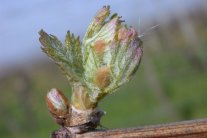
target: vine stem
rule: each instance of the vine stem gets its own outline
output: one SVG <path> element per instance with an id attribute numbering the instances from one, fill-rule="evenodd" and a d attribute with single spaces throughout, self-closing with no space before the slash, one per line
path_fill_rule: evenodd
<path id="1" fill-rule="evenodd" d="M 54 131 L 51 137 L 54 138 L 83 138 L 81 137 L 88 138 L 97 138 L 95 137 L 102 138 L 108 137 L 113 138 L 125 137 L 132 138 L 138 137 L 141 138 L 166 138 L 170 137 L 183 138 L 206 138 L 207 136 L 207 118 L 205 119 L 199 119 L 195 120 L 178 122 L 166 124 L 155 125 L 142 127 L 132 128 L 121 129 L 103 130 L 96 130 L 88 132 L 81 134 L 72 134 L 64 128 L 62 128 L 56 131 Z"/>

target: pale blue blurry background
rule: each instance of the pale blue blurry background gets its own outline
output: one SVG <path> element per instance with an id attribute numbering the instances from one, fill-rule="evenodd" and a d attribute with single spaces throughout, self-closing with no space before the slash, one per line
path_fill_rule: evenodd
<path id="1" fill-rule="evenodd" d="M 9 65 L 18 64 L 24 62 L 29 62 L 35 58 L 44 56 L 41 52 L 39 46 L 40 44 L 38 40 L 38 31 L 43 28 L 45 30 L 49 33 L 57 35 L 63 41 L 67 30 L 69 30 L 77 35 L 83 36 L 85 32 L 88 25 L 98 9 L 104 5 L 110 5 L 112 12 L 116 12 L 120 14 L 127 23 L 127 24 L 132 25 L 137 28 L 139 27 L 139 19 L 141 22 L 141 27 L 145 24 L 155 18 L 160 18 L 163 16 L 168 17 L 172 12 L 179 14 L 183 11 L 189 10 L 196 7 L 198 5 L 202 5 L 206 3 L 205 1 L 197 0 L 188 0 L 184 1 L 176 0 L 161 0 L 157 1 L 151 0 L 143 0 L 145 1 L 137 0 L 138 1 L 130 0 L 117 0 L 111 1 L 107 0 L 97 1 L 94 0 L 88 1 L 62 0 L 64 1 L 46 0 L 25 0 L 17 1 L 5 0 L 1 0 L 0 4 L 0 69 L 1 69 Z"/>

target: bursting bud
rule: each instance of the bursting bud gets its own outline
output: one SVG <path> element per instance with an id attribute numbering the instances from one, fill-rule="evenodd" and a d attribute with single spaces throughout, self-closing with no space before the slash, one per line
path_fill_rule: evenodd
<path id="1" fill-rule="evenodd" d="M 138 68 L 143 53 L 142 50 L 142 42 L 138 36 L 138 34 L 134 28 L 130 27 L 123 23 L 124 21 L 116 14 L 112 14 L 109 18 L 110 12 L 110 6 L 105 6 L 98 11 L 90 24 L 82 42 L 68 31 L 64 45 L 53 35 L 48 34 L 42 30 L 39 32 L 40 36 L 40 41 L 42 45 L 42 50 L 57 63 L 69 80 L 73 90 L 71 103 L 75 108 L 83 110 L 95 108 L 100 100 L 101 99 L 108 94 L 113 92 L 121 86 L 130 80 Z M 68 111 L 68 102 L 61 92 L 57 91 L 56 89 L 52 89 L 47 96 L 47 103 L 51 113 L 60 116 L 65 115 Z"/>
<path id="2" fill-rule="evenodd" d="M 136 30 L 131 27 L 129 27 L 125 24 L 122 23 L 124 22 L 118 14 L 114 14 L 108 18 L 110 12 L 109 10 L 109 6 L 105 6 L 100 10 L 99 10 L 89 27 L 83 41 L 82 48 L 83 60 L 84 62 L 83 66 L 84 70 L 84 78 L 85 82 L 90 89 L 90 94 L 92 98 L 96 101 L 102 98 L 107 94 L 113 92 L 122 85 L 130 80 L 133 75 L 136 71 L 139 65 L 142 55 L 142 42 L 139 38 Z"/>
<path id="3" fill-rule="evenodd" d="M 52 89 L 48 92 L 48 93 L 46 97 L 46 101 L 48 108 L 50 112 L 54 118 L 62 118 L 69 114 L 69 102 L 67 98 L 66 98 L 62 92 L 54 88 Z"/>

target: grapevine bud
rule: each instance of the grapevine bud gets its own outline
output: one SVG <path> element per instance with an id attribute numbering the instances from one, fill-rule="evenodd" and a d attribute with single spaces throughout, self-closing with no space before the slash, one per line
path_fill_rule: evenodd
<path id="1" fill-rule="evenodd" d="M 101 116 L 105 114 L 101 111 L 99 111 L 97 107 L 99 100 L 108 94 L 113 92 L 125 83 L 130 80 L 138 68 L 143 53 L 142 50 L 142 42 L 138 36 L 138 34 L 135 29 L 127 26 L 121 18 L 121 17 L 115 14 L 108 18 L 110 14 L 110 6 L 105 6 L 98 11 L 88 28 L 81 44 L 79 37 L 76 37 L 68 31 L 64 44 L 59 41 L 58 38 L 53 35 L 48 34 L 42 30 L 39 32 L 40 36 L 40 41 L 42 44 L 42 50 L 58 64 L 72 85 L 72 92 L 71 105 L 70 107 L 69 102 L 62 92 L 61 92 L 56 89 L 52 89 L 46 96 L 46 103 L 51 114 L 58 124 L 68 127 L 69 131 L 76 133 L 81 133 L 95 128 L 99 124 Z"/>
<path id="2" fill-rule="evenodd" d="M 53 117 L 57 118 L 58 117 L 63 117 L 68 114 L 69 110 L 69 102 L 67 98 L 66 98 L 62 92 L 54 88 L 52 89 L 48 92 L 48 93 L 46 97 L 46 102 L 49 110 Z"/>
<path id="3" fill-rule="evenodd" d="M 79 37 L 77 38 L 72 34 L 68 31 L 64 45 L 53 35 L 49 35 L 42 30 L 40 32 L 40 41 L 42 44 L 42 50 L 56 62 L 64 72 L 67 77 L 72 85 L 74 93 L 72 97 L 71 104 L 75 107 L 79 109 L 88 109 L 96 107 L 99 100 L 103 98 L 106 95 L 113 92 L 125 83 L 129 81 L 138 68 L 143 53 L 142 50 L 142 42 L 138 36 L 136 30 L 131 27 L 129 27 L 125 24 L 123 24 L 124 21 L 116 14 L 112 14 L 109 18 L 110 12 L 110 6 L 105 6 L 99 10 L 95 16 L 90 24 L 84 37 L 82 43 L 79 41 Z M 49 93 L 47 97 L 47 101 L 49 109 L 53 114 L 64 115 L 67 111 L 67 101 L 62 94 L 59 94 L 56 89 L 52 89 L 51 94 Z M 59 95 L 57 99 L 52 97 L 55 95 Z M 57 93 L 52 94 L 54 90 Z"/>
<path id="4" fill-rule="evenodd" d="M 83 43 L 82 51 L 84 64 L 83 65 L 84 70 L 85 68 L 84 77 L 85 81 L 87 85 L 91 91 L 90 96 L 96 101 L 104 96 L 109 93 L 112 92 L 131 79 L 131 78 L 136 71 L 139 65 L 142 55 L 142 43 L 138 36 L 136 30 L 131 27 L 122 24 L 123 20 L 117 14 L 113 14 L 108 20 L 105 20 L 108 15 L 109 17 L 109 7 L 104 6 L 93 19 L 91 24 L 85 37 Z"/>

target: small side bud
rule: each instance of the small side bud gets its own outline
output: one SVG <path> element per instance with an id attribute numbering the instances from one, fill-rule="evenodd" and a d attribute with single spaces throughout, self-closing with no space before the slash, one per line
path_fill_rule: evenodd
<path id="1" fill-rule="evenodd" d="M 62 92 L 54 88 L 52 89 L 48 92 L 48 93 L 46 97 L 46 102 L 49 110 L 53 117 L 58 118 L 60 118 L 66 116 L 69 112 L 69 102 L 67 98 L 66 98 Z"/>

